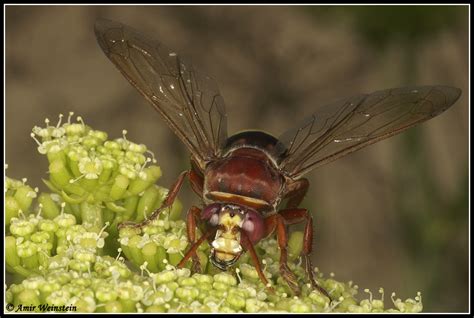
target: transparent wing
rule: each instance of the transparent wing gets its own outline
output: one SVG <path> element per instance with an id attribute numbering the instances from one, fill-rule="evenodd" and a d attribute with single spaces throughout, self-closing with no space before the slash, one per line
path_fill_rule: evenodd
<path id="1" fill-rule="evenodd" d="M 158 42 L 150 39 L 131 28 L 120 23 L 108 20 L 100 19 L 95 23 L 95 33 L 100 46 L 107 56 L 128 80 L 155 108 L 163 117 L 169 126 L 184 143 L 201 169 L 205 168 L 205 163 L 220 155 L 221 148 L 227 138 L 227 119 L 224 102 L 214 81 L 209 77 L 195 70 L 192 65 L 184 61 L 181 57 Z"/>
<path id="2" fill-rule="evenodd" d="M 451 106 L 460 97 L 461 89 L 444 86 L 422 86 L 390 89 L 376 92 L 371 94 L 356 96 L 328 105 L 321 107 L 311 116 L 306 119 L 294 128 L 282 134 L 279 138 L 282 148 L 286 148 L 280 167 L 286 175 L 296 179 L 311 170 L 371 144 L 399 133 L 415 125 L 438 115 Z"/>

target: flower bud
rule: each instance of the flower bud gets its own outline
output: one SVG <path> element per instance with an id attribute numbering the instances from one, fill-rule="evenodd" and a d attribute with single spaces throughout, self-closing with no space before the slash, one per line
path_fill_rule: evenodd
<path id="1" fill-rule="evenodd" d="M 115 181 L 110 191 L 110 199 L 115 200 L 113 201 L 120 199 L 124 194 L 129 184 L 129 180 L 126 176 L 122 175 L 118 175 L 115 179 Z"/>
<path id="2" fill-rule="evenodd" d="M 45 193 L 41 193 L 38 198 L 38 202 L 42 205 L 42 214 L 44 217 L 49 219 L 53 219 L 60 214 L 60 210 L 57 205 L 51 197 L 51 194 Z"/>

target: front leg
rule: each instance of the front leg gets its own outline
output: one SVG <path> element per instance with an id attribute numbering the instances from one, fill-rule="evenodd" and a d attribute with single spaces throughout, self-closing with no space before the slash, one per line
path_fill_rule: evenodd
<path id="1" fill-rule="evenodd" d="M 306 273 L 311 284 L 313 288 L 319 289 L 318 290 L 330 299 L 331 298 L 325 289 L 318 285 L 315 279 L 312 266 L 311 257 L 313 238 L 313 220 L 310 214 L 307 209 L 298 208 L 289 209 L 281 210 L 278 214 L 285 220 L 285 224 L 290 225 L 306 222 L 304 233 L 304 239 L 302 253 L 305 263 Z"/>
<path id="2" fill-rule="evenodd" d="M 287 232 L 284 218 L 278 214 L 275 214 L 265 219 L 267 231 L 272 232 L 276 229 L 277 239 L 278 244 L 280 251 L 280 259 L 279 263 L 280 268 L 280 272 L 282 276 L 288 285 L 295 295 L 299 295 L 301 291 L 298 285 L 297 278 L 293 272 L 289 269 L 288 264 L 288 254 L 287 250 L 288 242 Z"/>
<path id="3" fill-rule="evenodd" d="M 174 202 L 181 188 L 185 178 L 189 173 L 189 171 L 183 171 L 179 176 L 176 182 L 171 188 L 168 193 L 165 199 L 162 203 L 160 207 L 154 211 L 151 215 L 141 222 L 140 223 L 128 222 L 130 221 L 123 222 L 118 225 L 118 229 L 120 229 L 129 226 L 129 227 L 140 228 L 140 229 L 152 222 L 154 220 L 158 218 L 160 213 L 164 210 L 170 207 Z"/>
<path id="4" fill-rule="evenodd" d="M 216 234 L 216 228 L 209 228 L 190 248 L 183 258 L 177 266 L 177 268 L 183 268 L 186 263 L 193 254 L 195 254 L 199 246 L 207 239 L 212 236 Z"/>
<path id="5" fill-rule="evenodd" d="M 187 236 L 191 247 L 196 243 L 196 229 L 199 222 L 200 224 L 200 216 L 201 210 L 193 205 L 188 211 L 187 216 L 187 221 L 186 225 L 187 231 Z M 195 251 L 192 255 L 192 273 L 201 273 L 201 266 L 200 259 Z"/>
<path id="6" fill-rule="evenodd" d="M 263 284 L 264 284 L 269 291 L 274 292 L 274 291 L 273 287 L 271 287 L 262 270 L 261 265 L 256 252 L 251 241 L 248 237 L 245 231 L 241 231 L 241 244 L 250 255 L 253 262 L 258 275 Z"/>

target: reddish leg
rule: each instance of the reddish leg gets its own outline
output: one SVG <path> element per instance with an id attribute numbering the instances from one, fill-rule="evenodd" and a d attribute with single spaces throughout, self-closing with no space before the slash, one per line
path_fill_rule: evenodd
<path id="1" fill-rule="evenodd" d="M 302 254 L 305 261 L 305 266 L 308 278 L 310 281 L 312 286 L 317 289 L 325 295 L 330 298 L 327 292 L 317 284 L 314 278 L 310 256 L 312 251 L 313 233 L 313 223 L 312 218 L 306 209 L 299 209 L 297 208 L 304 198 L 309 188 L 309 183 L 307 179 L 303 178 L 288 184 L 287 194 L 285 196 L 288 200 L 285 209 L 278 213 L 285 219 L 285 224 L 289 225 L 299 223 L 306 221 L 304 236 L 304 244 Z"/>
<path id="2" fill-rule="evenodd" d="M 192 247 L 196 242 L 196 232 L 197 224 L 200 223 L 200 216 L 201 210 L 193 205 L 188 211 L 187 216 L 187 225 L 186 223 L 188 240 Z M 197 253 L 192 253 L 192 273 L 201 273 L 201 266 L 199 258 Z"/>
<path id="3" fill-rule="evenodd" d="M 261 268 L 260 262 L 254 248 L 252 243 L 244 231 L 241 231 L 241 243 L 244 248 L 249 252 L 257 272 L 261 280 L 268 289 L 273 292 L 275 290 L 271 287 L 269 287 L 269 283 L 264 274 Z"/>
<path id="4" fill-rule="evenodd" d="M 196 194 L 200 197 L 202 197 L 203 193 L 203 187 L 204 181 L 202 176 L 201 176 L 196 172 L 192 169 L 189 171 L 189 175 L 188 175 L 191 187 Z"/>
<path id="5" fill-rule="evenodd" d="M 123 222 L 118 225 L 119 229 L 124 227 L 129 226 L 137 228 L 141 228 L 147 225 L 154 220 L 157 219 L 160 213 L 171 206 L 175 200 L 180 190 L 186 176 L 188 175 L 189 171 L 183 171 L 179 176 L 176 182 L 171 188 L 168 193 L 165 199 L 162 203 L 160 207 L 154 211 L 151 215 L 141 222 L 140 223 L 128 222 Z"/>
<path id="6" fill-rule="evenodd" d="M 277 237 L 277 241 L 280 249 L 280 272 L 282 276 L 285 280 L 295 295 L 299 295 L 301 291 L 298 285 L 297 279 L 294 273 L 289 269 L 287 261 L 288 261 L 288 254 L 287 249 L 288 243 L 287 232 L 284 218 L 278 214 L 275 214 L 270 216 L 265 219 L 267 234 L 269 234 L 276 230 Z"/>
<path id="7" fill-rule="evenodd" d="M 216 230 L 215 228 L 211 228 L 205 232 L 199 239 L 199 240 L 194 243 L 191 247 L 177 266 L 178 268 L 182 268 L 192 255 L 196 253 L 197 248 L 209 237 L 215 235 Z"/>
<path id="8" fill-rule="evenodd" d="M 191 169 L 192 170 L 182 172 L 179 176 L 177 180 L 173 185 L 169 191 L 165 199 L 159 208 L 154 211 L 150 216 L 143 221 L 139 223 L 129 222 L 123 222 L 118 225 L 119 229 L 124 227 L 129 226 L 137 228 L 141 228 L 147 225 L 158 217 L 161 212 L 166 209 L 170 207 L 174 202 L 184 182 L 184 179 L 188 176 L 192 188 L 198 195 L 202 196 L 203 180 L 195 171 Z"/>
<path id="9" fill-rule="evenodd" d="M 311 259 L 312 246 L 313 240 L 313 222 L 312 217 L 308 211 L 308 210 L 300 208 L 294 208 L 292 209 L 287 209 L 279 211 L 279 214 L 283 220 L 284 219 L 285 224 L 290 225 L 306 222 L 304 233 L 304 238 L 302 254 L 305 264 L 306 273 L 311 284 L 313 288 L 317 289 L 326 296 L 331 299 L 328 293 L 320 286 L 316 282 L 314 277 Z"/>

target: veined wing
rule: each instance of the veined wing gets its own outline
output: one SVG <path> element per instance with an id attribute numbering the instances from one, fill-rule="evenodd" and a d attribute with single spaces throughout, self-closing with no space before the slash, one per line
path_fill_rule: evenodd
<path id="1" fill-rule="evenodd" d="M 220 155 L 221 148 L 227 138 L 227 119 L 224 102 L 214 81 L 209 77 L 195 70 L 192 65 L 186 62 L 177 54 L 160 43 L 151 39 L 131 28 L 120 23 L 100 18 L 95 25 L 95 33 L 100 46 L 107 56 L 128 80 L 155 108 L 163 117 L 168 125 L 187 147 L 193 158 L 202 170 L 207 162 Z"/>
<path id="2" fill-rule="evenodd" d="M 282 134 L 279 139 L 286 149 L 286 153 L 280 164 L 282 171 L 290 177 L 296 179 L 313 169 L 369 145 L 399 133 L 413 126 L 438 115 L 454 104 L 461 94 L 461 89 L 445 86 L 422 86 L 416 87 L 397 88 L 379 91 L 369 94 L 356 96 L 328 105 L 318 108 L 316 112 L 293 128 Z"/>

